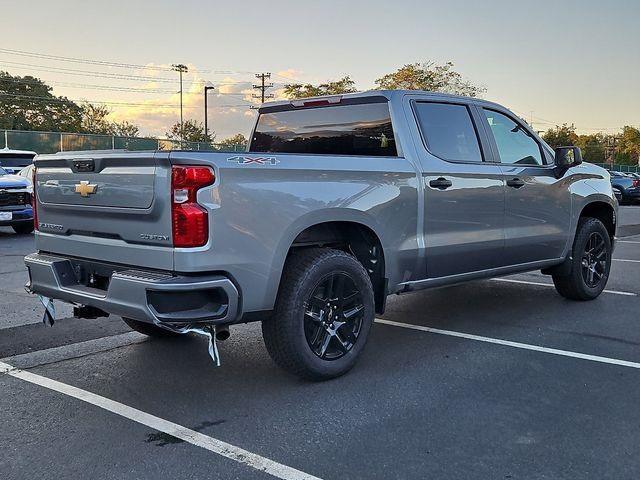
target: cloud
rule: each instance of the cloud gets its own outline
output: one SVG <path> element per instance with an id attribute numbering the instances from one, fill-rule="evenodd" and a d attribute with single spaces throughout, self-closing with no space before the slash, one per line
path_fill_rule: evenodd
<path id="1" fill-rule="evenodd" d="M 194 119 L 200 122 L 204 122 L 204 96 L 203 87 L 211 83 L 216 89 L 208 94 L 208 119 L 211 130 L 216 131 L 217 138 L 221 140 L 237 133 L 248 134 L 252 127 L 253 112 L 247 109 L 257 101 L 252 96 L 255 92 L 250 81 L 239 80 L 232 77 L 226 77 L 219 81 L 208 82 L 196 69 L 189 66 L 189 70 L 183 77 L 183 109 L 184 119 Z M 163 136 L 180 119 L 180 97 L 176 80 L 175 93 L 159 94 L 152 99 L 146 98 L 149 94 L 142 94 L 125 99 L 120 98 L 107 100 L 113 102 L 121 102 L 132 103 L 129 105 L 113 105 L 109 119 L 116 121 L 125 120 L 140 126 L 142 135 Z M 171 90 L 172 86 L 165 83 L 161 85 L 154 81 L 144 83 L 140 87 L 151 90 L 158 89 Z"/>
<path id="2" fill-rule="evenodd" d="M 290 68 L 285 70 L 277 72 L 275 76 L 281 77 L 288 80 L 298 81 L 298 77 L 300 77 L 303 73 L 302 71 L 294 69 L 295 68 Z"/>

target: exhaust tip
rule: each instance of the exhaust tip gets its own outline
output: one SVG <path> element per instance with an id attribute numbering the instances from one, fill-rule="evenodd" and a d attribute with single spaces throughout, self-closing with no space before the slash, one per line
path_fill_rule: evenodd
<path id="1" fill-rule="evenodd" d="M 215 337 L 216 335 L 216 340 L 220 341 L 224 341 L 228 339 L 230 336 L 229 326 L 221 326 L 216 328 L 216 332 Z"/>

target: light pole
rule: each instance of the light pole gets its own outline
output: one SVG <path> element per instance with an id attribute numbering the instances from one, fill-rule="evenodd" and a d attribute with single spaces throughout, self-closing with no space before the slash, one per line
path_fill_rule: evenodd
<path id="1" fill-rule="evenodd" d="M 179 90 L 180 96 L 180 137 L 182 143 L 184 141 L 183 118 L 183 89 L 182 74 L 188 72 L 188 67 L 183 64 L 172 64 L 172 69 L 179 72 L 180 82 L 180 92 Z"/>
<path id="2" fill-rule="evenodd" d="M 207 141 L 208 137 L 208 101 L 207 94 L 209 90 L 213 90 L 216 88 L 213 86 L 206 86 L 205 84 L 204 89 L 204 133 L 205 141 Z"/>

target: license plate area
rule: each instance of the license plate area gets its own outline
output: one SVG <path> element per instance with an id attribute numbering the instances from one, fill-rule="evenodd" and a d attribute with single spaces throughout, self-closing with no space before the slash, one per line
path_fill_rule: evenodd
<path id="1" fill-rule="evenodd" d="M 8 221 L 13 219 L 13 213 L 11 212 L 0 212 L 0 221 Z"/>

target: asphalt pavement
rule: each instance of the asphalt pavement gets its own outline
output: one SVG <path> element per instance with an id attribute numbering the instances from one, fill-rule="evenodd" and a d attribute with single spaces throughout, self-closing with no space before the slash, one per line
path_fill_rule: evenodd
<path id="1" fill-rule="evenodd" d="M 420 478 L 485 479 L 637 479 L 640 475 L 640 316 L 640 230 L 640 207 L 621 207 L 622 236 L 617 243 L 608 290 L 593 302 L 571 302 L 557 295 L 549 278 L 537 272 L 390 297 L 386 314 L 377 321 L 362 359 L 349 375 L 324 383 L 306 383 L 281 371 L 270 360 L 263 345 L 258 324 L 234 326 L 230 340 L 219 344 L 222 366 L 215 369 L 207 355 L 205 340 L 191 335 L 171 340 L 150 340 L 127 329 L 119 319 L 79 320 L 63 318 L 50 328 L 41 324 L 42 307 L 22 289 L 26 276 L 21 257 L 33 249 L 32 236 L 16 236 L 0 228 L 0 373 L 0 466 L 0 479 L 134 478 L 149 479 L 353 478 L 358 479 Z M 71 315 L 58 304 L 62 318 Z"/>

